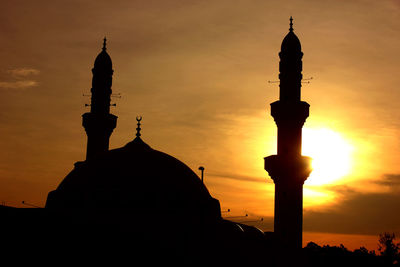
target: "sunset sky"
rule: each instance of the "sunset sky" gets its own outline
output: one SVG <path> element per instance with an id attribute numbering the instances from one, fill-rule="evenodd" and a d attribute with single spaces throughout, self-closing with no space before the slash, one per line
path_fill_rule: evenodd
<path id="1" fill-rule="evenodd" d="M 84 104 L 90 101 L 91 80 L 91 69 L 106 35 L 108 52 L 113 60 L 113 93 L 120 93 L 122 98 L 113 98 L 112 113 L 118 116 L 117 126 L 110 140 L 110 149 L 123 146 L 135 137 L 136 115 L 142 115 L 142 139 L 153 148 L 167 153 L 181 160 L 199 174 L 198 167 L 205 166 L 205 183 L 213 197 L 219 199 L 223 211 L 231 209 L 224 217 L 249 215 L 236 221 L 264 221 L 248 223 L 268 232 L 273 230 L 274 185 L 264 168 L 263 158 L 276 153 L 276 126 L 270 114 L 270 103 L 279 99 L 279 84 L 267 81 L 277 81 L 280 45 L 289 28 L 289 17 L 293 15 L 294 31 L 301 41 L 303 53 L 303 77 L 314 78 L 302 86 L 302 100 L 310 104 L 310 116 L 303 127 L 303 154 L 314 157 L 314 172 L 304 185 L 304 242 L 315 241 L 320 244 L 343 245 L 352 249 L 362 246 L 376 250 L 379 233 L 386 231 L 400 233 L 400 4 L 397 0 L 265 1 L 223 1 L 93 1 L 32 1 L 4 0 L 0 12 L 0 201 L 10 206 L 23 207 L 22 200 L 43 207 L 49 191 L 53 190 L 72 169 L 75 162 L 85 159 L 86 141 L 81 115 L 89 110 Z"/>

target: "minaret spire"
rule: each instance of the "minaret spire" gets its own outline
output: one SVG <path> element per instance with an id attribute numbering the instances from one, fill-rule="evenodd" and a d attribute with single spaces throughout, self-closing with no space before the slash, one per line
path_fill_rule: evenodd
<path id="1" fill-rule="evenodd" d="M 302 60 L 303 54 L 301 50 L 301 45 L 299 40 L 293 31 L 291 16 L 289 32 L 284 39 L 281 46 L 279 69 L 280 89 L 280 96 L 278 101 L 271 103 L 271 114 L 275 121 L 278 129 L 277 154 L 265 158 L 265 169 L 273 180 L 275 185 L 275 203 L 274 232 L 280 244 L 282 244 L 288 253 L 296 254 L 302 247 L 303 196 L 303 183 L 308 177 L 311 171 L 311 158 L 307 157 L 301 155 L 302 135 L 302 128 L 305 121 L 309 114 L 309 104 L 301 100 Z"/>
<path id="2" fill-rule="evenodd" d="M 103 42 L 103 44 L 102 51 L 106 51 L 106 41 L 107 41 L 106 37 L 104 37 Z"/>
<path id="3" fill-rule="evenodd" d="M 138 116 L 136 117 L 137 125 L 137 129 L 136 127 L 137 132 L 136 133 L 136 137 L 140 137 L 141 135 L 140 130 L 141 132 L 141 126 L 140 128 L 141 124 L 142 116 Z"/>
<path id="4" fill-rule="evenodd" d="M 90 112 L 83 114 L 83 127 L 84 127 L 88 137 L 86 159 L 96 156 L 109 149 L 109 139 L 117 122 L 117 116 L 110 114 L 110 105 L 112 90 L 111 91 L 113 70 L 112 67 L 112 61 L 106 50 L 106 38 L 104 37 L 102 50 L 96 58 L 94 64 L 94 66 L 92 70 L 93 76 L 92 80 Z"/>

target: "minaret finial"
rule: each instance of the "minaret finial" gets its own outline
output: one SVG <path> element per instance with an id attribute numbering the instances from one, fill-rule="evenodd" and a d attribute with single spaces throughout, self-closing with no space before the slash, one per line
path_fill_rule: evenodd
<path id="1" fill-rule="evenodd" d="M 107 41 L 106 37 L 104 37 L 103 42 L 103 46 L 102 50 L 105 51 L 106 49 L 106 41 Z"/>
<path id="2" fill-rule="evenodd" d="M 141 135 L 140 130 L 141 132 L 140 124 L 141 126 L 140 121 L 142 120 L 142 116 L 137 116 L 136 118 L 137 122 L 137 126 L 136 131 L 137 129 L 136 137 L 140 137 Z"/>
<path id="3" fill-rule="evenodd" d="M 293 19 L 291 15 L 290 18 L 290 26 L 289 31 L 292 32 L 293 30 Z"/>

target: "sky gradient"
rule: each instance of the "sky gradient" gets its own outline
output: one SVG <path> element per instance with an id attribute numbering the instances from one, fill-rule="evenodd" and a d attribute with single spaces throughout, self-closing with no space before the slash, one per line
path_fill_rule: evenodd
<path id="1" fill-rule="evenodd" d="M 304 78 L 314 78 L 302 87 L 302 100 L 310 104 L 310 115 L 304 126 L 304 151 L 316 144 L 324 151 L 331 151 L 326 133 L 332 133 L 349 146 L 349 151 L 330 152 L 332 168 L 340 168 L 340 158 L 348 157 L 349 166 L 343 176 L 327 181 L 327 174 L 312 177 L 305 183 L 304 214 L 304 239 L 356 248 L 360 246 L 376 249 L 378 234 L 386 231 L 400 233 L 400 164 L 400 106 L 399 73 L 400 51 L 400 3 L 394 0 L 374 1 L 220 1 L 18 1 L 4 1 L 0 18 L 0 92 L 2 96 L 0 106 L 0 200 L 8 205 L 22 207 L 21 200 L 44 207 L 48 192 L 55 189 L 73 167 L 73 163 L 85 159 L 86 135 L 81 123 L 81 115 L 89 110 L 83 105 L 90 102 L 91 82 L 91 70 L 96 56 L 101 50 L 103 37 L 107 36 L 109 53 L 113 61 L 113 93 L 121 93 L 122 97 L 113 99 L 117 106 L 110 109 L 119 118 L 110 142 L 110 149 L 123 146 L 135 137 L 136 115 L 142 115 L 142 139 L 153 148 L 167 153 L 181 160 L 199 174 L 198 167 L 205 166 L 205 182 L 211 194 L 221 202 L 222 210 L 232 210 L 226 217 L 250 215 L 242 221 L 265 219 L 252 224 L 266 231 L 273 231 L 273 206 L 274 186 L 263 166 L 265 157 L 276 153 L 276 126 L 270 114 L 269 104 L 279 99 L 279 85 L 268 81 L 277 81 L 280 45 L 288 31 L 290 15 L 294 17 L 294 30 L 302 44 Z"/>

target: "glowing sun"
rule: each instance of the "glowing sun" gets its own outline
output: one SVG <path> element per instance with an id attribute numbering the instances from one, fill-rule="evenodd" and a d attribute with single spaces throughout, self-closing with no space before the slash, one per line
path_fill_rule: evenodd
<path id="1" fill-rule="evenodd" d="M 324 128 L 320 129 L 314 129 L 304 128 L 302 136 L 302 154 L 313 158 L 312 166 L 313 170 L 306 182 L 306 184 L 313 185 L 319 185 L 332 183 L 348 174 L 351 170 L 352 160 L 351 156 L 353 148 L 340 134 L 329 129 Z"/>

